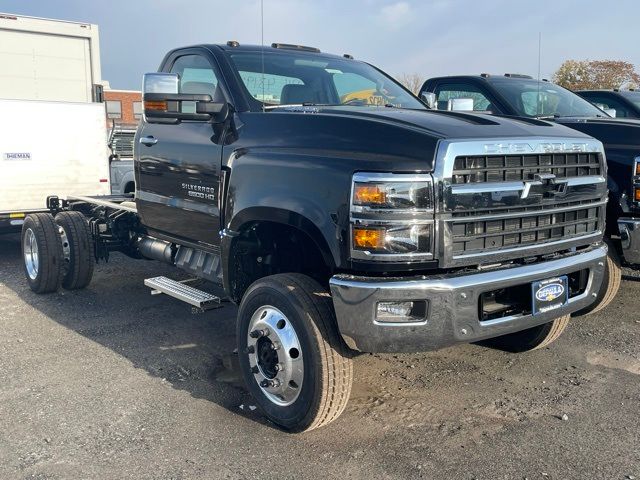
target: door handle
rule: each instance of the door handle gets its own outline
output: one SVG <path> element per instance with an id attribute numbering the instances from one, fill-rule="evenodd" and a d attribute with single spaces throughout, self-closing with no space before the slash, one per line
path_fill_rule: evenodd
<path id="1" fill-rule="evenodd" d="M 155 145 L 158 141 L 159 140 L 152 136 L 145 136 L 147 137 L 142 137 L 139 139 L 139 143 L 144 145 L 147 146 L 151 146 Z"/>

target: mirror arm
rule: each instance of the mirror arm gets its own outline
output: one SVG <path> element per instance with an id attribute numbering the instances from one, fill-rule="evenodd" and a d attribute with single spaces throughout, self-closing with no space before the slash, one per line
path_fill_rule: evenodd
<path id="1" fill-rule="evenodd" d="M 201 114 L 209 114 L 213 115 L 218 114 L 225 108 L 226 103 L 199 102 L 196 105 L 196 113 Z"/>

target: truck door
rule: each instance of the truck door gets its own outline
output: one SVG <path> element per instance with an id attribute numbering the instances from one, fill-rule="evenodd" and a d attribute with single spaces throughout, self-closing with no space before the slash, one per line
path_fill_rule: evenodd
<path id="1" fill-rule="evenodd" d="M 211 124 L 207 122 L 184 120 L 177 124 L 143 123 L 138 137 L 139 161 L 136 166 L 138 211 L 145 226 L 155 233 L 178 241 L 183 240 L 211 247 L 219 246 L 220 216 L 218 201 L 219 197 L 222 145 L 216 142 Z M 169 71 L 179 75 L 179 93 L 210 94 L 214 100 L 224 98 L 219 81 L 219 73 L 208 58 L 202 53 L 189 53 L 174 58 Z M 183 110 L 194 109 L 194 105 L 183 104 Z"/>

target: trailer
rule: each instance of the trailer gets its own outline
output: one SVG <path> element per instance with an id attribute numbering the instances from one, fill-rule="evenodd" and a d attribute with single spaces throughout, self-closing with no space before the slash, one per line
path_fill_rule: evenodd
<path id="1" fill-rule="evenodd" d="M 20 229 L 27 213 L 46 210 L 46 198 L 53 188 L 62 195 L 102 195 L 110 193 L 110 178 L 104 105 L 101 101 L 101 80 L 98 25 L 0 13 L 0 63 L 3 67 L 0 71 L 0 129 L 3 133 L 0 139 L 0 233 Z"/>

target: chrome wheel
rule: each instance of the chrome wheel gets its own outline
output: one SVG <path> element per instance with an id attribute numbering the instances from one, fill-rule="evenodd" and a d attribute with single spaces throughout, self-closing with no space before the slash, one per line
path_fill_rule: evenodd
<path id="1" fill-rule="evenodd" d="M 39 261 L 38 248 L 35 234 L 31 228 L 28 228 L 24 236 L 23 245 L 24 259 L 27 272 L 28 275 L 31 280 L 35 280 L 37 278 L 39 267 Z"/>
<path id="2" fill-rule="evenodd" d="M 299 340 L 293 325 L 281 311 L 272 306 L 264 306 L 257 309 L 252 316 L 249 325 L 247 337 L 247 352 L 251 369 L 255 380 L 270 401 L 279 406 L 287 406 L 293 403 L 299 395 L 301 390 L 304 376 L 304 365 L 303 354 Z"/>

